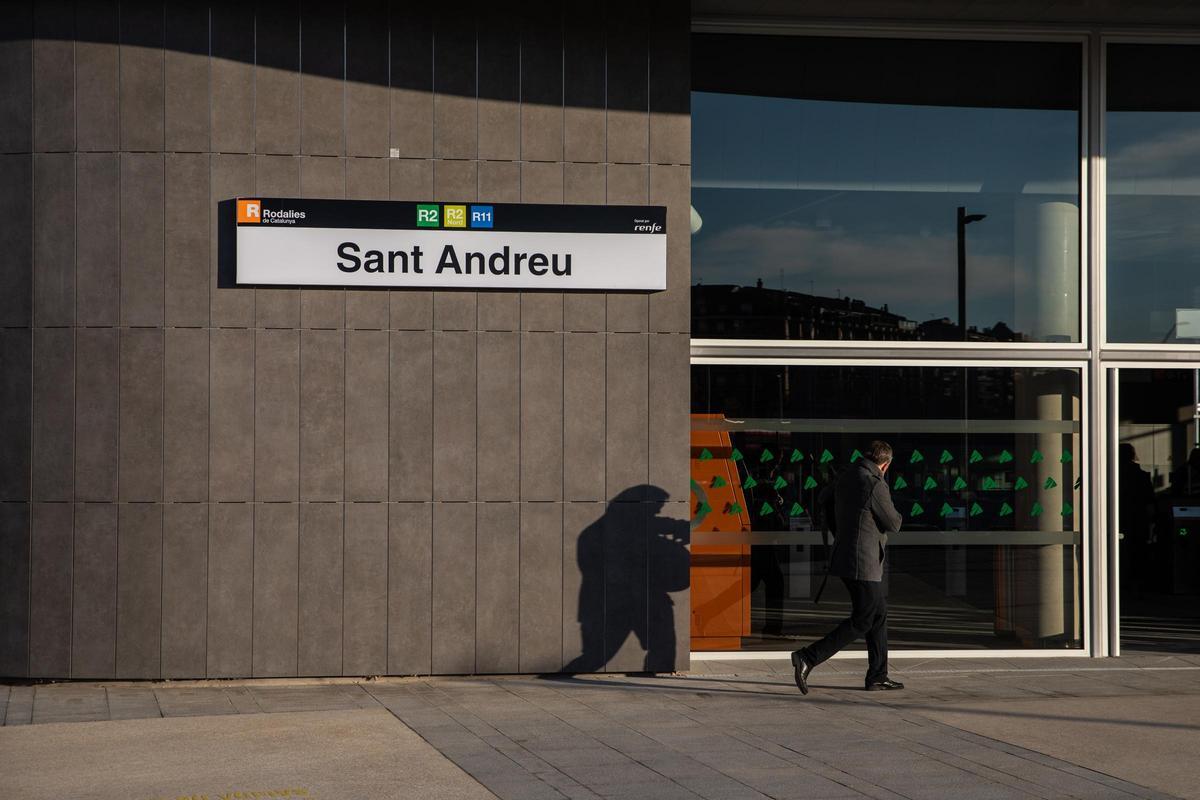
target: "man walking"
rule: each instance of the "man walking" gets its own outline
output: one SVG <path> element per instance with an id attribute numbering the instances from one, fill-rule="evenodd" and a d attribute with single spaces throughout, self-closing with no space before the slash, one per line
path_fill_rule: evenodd
<path id="1" fill-rule="evenodd" d="M 868 650 L 867 690 L 897 690 L 905 687 L 888 677 L 887 650 L 887 586 L 884 567 L 888 533 L 897 533 L 903 520 L 892 503 L 890 490 L 884 478 L 893 457 L 893 450 L 887 442 L 873 441 L 864 452 L 864 458 L 844 471 L 835 484 L 833 527 L 836 538 L 830 558 L 829 574 L 841 578 L 849 593 L 852 605 L 852 615 L 820 640 L 791 654 L 795 681 L 802 694 L 808 694 L 807 678 L 811 670 L 854 641 L 865 636 Z"/>

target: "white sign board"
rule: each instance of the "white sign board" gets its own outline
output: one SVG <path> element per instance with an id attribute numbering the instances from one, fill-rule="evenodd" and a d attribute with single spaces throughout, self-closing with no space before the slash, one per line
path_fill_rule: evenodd
<path id="1" fill-rule="evenodd" d="M 239 198 L 224 209 L 226 234 L 234 236 L 236 285 L 325 286 L 398 288 L 653 291 L 666 289 L 666 249 L 665 208 L 640 206 L 591 206 Z M 236 208 L 236 229 L 228 226 Z"/>

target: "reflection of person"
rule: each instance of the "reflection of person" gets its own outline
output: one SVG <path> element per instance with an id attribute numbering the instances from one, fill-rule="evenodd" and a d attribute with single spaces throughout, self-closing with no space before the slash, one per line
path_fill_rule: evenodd
<path id="1" fill-rule="evenodd" d="M 669 593 L 688 587 L 690 558 L 687 546 L 691 537 L 687 521 L 658 516 L 669 496 L 658 486 L 642 485 L 623 490 L 608 505 L 604 516 L 579 533 L 576 549 L 581 581 L 577 614 L 582 640 L 582 653 L 563 668 L 566 673 L 600 671 L 632 632 L 645 653 L 643 668 L 647 671 L 666 671 L 674 669 L 676 644 L 674 605 Z"/>
<path id="2" fill-rule="evenodd" d="M 1119 523 L 1121 538 L 1122 575 L 1127 585 L 1139 590 L 1145 587 L 1148 578 L 1150 522 L 1153 514 L 1154 492 L 1150 474 L 1138 464 L 1136 452 L 1132 444 L 1123 442 L 1119 447 L 1118 489 L 1119 495 Z"/>
<path id="3" fill-rule="evenodd" d="M 788 558 L 787 546 L 759 545 L 751 548 L 751 592 L 755 590 L 761 582 L 764 587 L 764 625 L 761 633 L 767 637 L 782 635 L 784 584 L 783 564 Z"/>
<path id="4" fill-rule="evenodd" d="M 884 478 L 893 457 L 892 447 L 883 441 L 873 441 L 864 451 L 864 458 L 843 472 L 836 485 L 834 502 L 836 538 L 830 560 L 829 574 L 841 577 L 851 597 L 852 615 L 820 640 L 791 654 L 795 679 L 800 692 L 808 694 L 807 678 L 811 670 L 854 641 L 866 636 L 868 650 L 868 669 L 865 684 L 867 690 L 901 690 L 904 685 L 888 678 L 887 655 L 887 587 L 885 569 L 887 535 L 898 531 L 903 520 L 893 505 L 890 490 Z"/>

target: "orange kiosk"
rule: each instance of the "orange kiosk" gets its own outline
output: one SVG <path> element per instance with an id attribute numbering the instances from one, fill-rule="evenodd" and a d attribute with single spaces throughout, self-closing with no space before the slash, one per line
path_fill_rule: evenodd
<path id="1" fill-rule="evenodd" d="M 691 551 L 691 646 L 697 650 L 731 650 L 740 648 L 742 638 L 750 634 L 751 553 L 749 544 L 693 544 Z M 691 434 L 691 503 L 693 535 L 706 532 L 745 534 L 750 532 L 751 525 L 733 446 L 728 431 L 693 430 Z M 692 420 L 722 420 L 721 414 L 693 414 Z"/>

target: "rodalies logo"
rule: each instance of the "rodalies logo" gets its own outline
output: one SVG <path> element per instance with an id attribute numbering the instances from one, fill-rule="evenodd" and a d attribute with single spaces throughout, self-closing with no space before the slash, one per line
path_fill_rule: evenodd
<path id="1" fill-rule="evenodd" d="M 254 199 L 239 199 L 237 202 L 237 223 L 261 223 L 261 201 Z"/>

